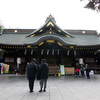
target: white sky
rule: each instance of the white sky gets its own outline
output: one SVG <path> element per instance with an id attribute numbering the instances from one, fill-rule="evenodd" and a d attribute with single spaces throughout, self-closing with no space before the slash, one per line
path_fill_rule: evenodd
<path id="1" fill-rule="evenodd" d="M 52 16 L 55 17 L 56 22 L 58 26 L 59 26 L 63 29 L 80 29 L 95 30 L 99 32 L 100 32 L 100 13 L 98 13 L 95 11 L 94 11 L 84 8 L 86 1 L 89 1 L 87 0 L 80 2 L 80 0 L 0 0 L 0 22 L 5 26 L 3 27 L 10 28 L 21 28 L 32 29 L 36 29 L 40 27 L 44 24 L 46 19 L 50 14 L 50 12 Z"/>

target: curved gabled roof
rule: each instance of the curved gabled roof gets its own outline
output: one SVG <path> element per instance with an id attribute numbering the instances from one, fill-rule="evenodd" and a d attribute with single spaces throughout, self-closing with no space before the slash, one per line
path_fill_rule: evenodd
<path id="1" fill-rule="evenodd" d="M 69 37 L 75 37 L 73 36 L 69 33 L 66 31 L 62 29 L 57 25 L 55 20 L 54 17 L 53 18 L 51 14 L 48 18 L 47 16 L 47 20 L 46 20 L 44 25 L 38 29 L 29 34 L 28 37 L 32 37 L 39 34 L 44 32 L 48 27 L 50 28 L 54 28 L 58 34 L 63 35 Z"/>
<path id="2" fill-rule="evenodd" d="M 34 42 L 38 40 L 41 41 L 43 39 L 49 38 L 47 39 L 50 40 L 49 37 L 50 35 L 50 39 L 52 36 L 54 40 L 55 37 L 56 40 L 60 40 L 57 42 L 60 42 L 61 40 L 62 45 L 65 45 L 66 42 L 66 47 L 69 43 L 70 45 L 74 43 L 75 44 L 77 45 L 75 46 L 100 46 L 100 37 L 96 34 L 97 33 L 91 30 L 89 31 L 85 30 L 85 34 L 83 34 L 81 30 L 76 30 L 78 31 L 72 30 L 68 31 L 70 30 L 66 30 L 74 36 L 74 38 L 67 38 L 67 37 L 55 34 L 48 34 L 48 32 L 44 34 L 39 35 L 32 37 L 26 37 L 28 36 L 30 32 L 35 31 L 32 29 L 25 29 L 27 30 L 20 29 L 16 30 L 19 31 L 15 33 L 15 32 L 13 31 L 17 29 L 5 29 L 4 28 L 3 33 L 4 34 L 0 35 L 0 45 L 25 45 L 26 42 L 26 44 L 31 43 L 33 43 L 31 42 L 36 43 Z"/>
<path id="3" fill-rule="evenodd" d="M 39 37 L 36 41 L 32 42 L 30 42 L 24 43 L 28 45 L 28 44 L 37 45 L 41 42 L 47 40 L 55 40 L 59 42 L 64 46 L 69 45 L 76 45 L 76 43 L 74 43 L 68 42 L 63 39 L 60 37 L 56 35 L 46 35 Z"/>

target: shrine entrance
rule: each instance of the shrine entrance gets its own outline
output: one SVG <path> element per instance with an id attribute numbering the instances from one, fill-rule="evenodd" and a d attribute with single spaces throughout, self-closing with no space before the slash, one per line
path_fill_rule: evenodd
<path id="1" fill-rule="evenodd" d="M 41 64 L 41 59 L 46 59 L 47 64 L 48 62 L 49 68 L 49 75 L 55 75 L 56 77 L 58 69 L 61 63 L 61 53 L 60 55 L 59 50 L 43 50 L 45 51 L 41 51 L 41 54 L 39 56 L 39 61 Z M 43 55 L 42 53 L 43 52 Z"/>

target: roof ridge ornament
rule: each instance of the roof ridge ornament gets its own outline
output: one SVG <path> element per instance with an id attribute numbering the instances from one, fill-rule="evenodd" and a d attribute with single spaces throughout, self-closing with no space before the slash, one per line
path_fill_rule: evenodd
<path id="1" fill-rule="evenodd" d="M 56 23 L 55 19 L 51 14 L 50 12 L 50 14 L 47 18 L 45 22 L 45 23 L 49 21 L 47 20 L 51 20 L 55 22 Z"/>
<path id="2" fill-rule="evenodd" d="M 52 16 L 50 12 L 49 18 L 52 18 Z"/>

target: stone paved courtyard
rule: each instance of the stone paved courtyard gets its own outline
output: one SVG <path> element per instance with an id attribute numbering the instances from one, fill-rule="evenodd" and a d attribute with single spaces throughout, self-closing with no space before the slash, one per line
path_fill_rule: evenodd
<path id="1" fill-rule="evenodd" d="M 95 74 L 97 75 L 91 76 L 91 79 L 87 79 L 85 76 L 85 78 L 80 76 L 79 77 L 75 76 L 70 76 L 72 75 L 67 76 L 63 76 L 59 78 L 58 76 L 49 76 L 48 82 L 47 85 L 47 91 L 45 92 L 40 93 L 38 92 L 40 88 L 39 85 L 39 81 L 36 80 L 35 83 L 34 92 L 32 93 L 29 92 L 28 84 L 28 80 L 27 80 L 26 76 L 18 75 L 19 76 L 13 75 L 0 75 L 0 100 L 100 100 L 100 74 Z"/>

